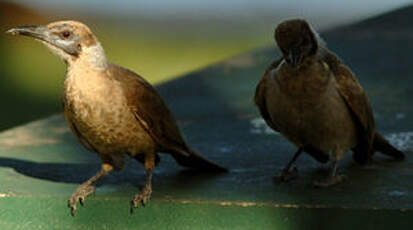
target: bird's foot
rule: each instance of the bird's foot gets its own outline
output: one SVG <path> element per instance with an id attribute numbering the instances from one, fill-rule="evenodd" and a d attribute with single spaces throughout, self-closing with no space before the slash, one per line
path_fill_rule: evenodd
<path id="1" fill-rule="evenodd" d="M 273 179 L 274 179 L 276 183 L 288 182 L 294 179 L 298 176 L 298 170 L 295 166 L 292 170 L 283 170 L 280 176 L 274 176 Z"/>
<path id="2" fill-rule="evenodd" d="M 133 200 L 131 202 L 131 206 L 130 210 L 131 214 L 133 213 L 134 209 L 138 207 L 139 204 L 142 204 L 142 206 L 145 206 L 148 202 L 151 196 L 152 191 L 151 187 L 146 187 L 141 191 L 142 192 L 135 195 Z"/>
<path id="3" fill-rule="evenodd" d="M 83 207 L 85 200 L 85 198 L 89 195 L 95 192 L 95 186 L 91 185 L 80 185 L 71 196 L 68 201 L 68 206 L 71 210 L 71 215 L 74 216 L 77 208 L 77 202 L 79 202 Z"/>
<path id="4" fill-rule="evenodd" d="M 323 180 L 317 180 L 313 182 L 313 186 L 319 188 L 323 188 L 332 186 L 340 183 L 348 179 L 349 178 L 345 175 L 338 175 L 334 176 L 330 176 L 327 178 Z"/>

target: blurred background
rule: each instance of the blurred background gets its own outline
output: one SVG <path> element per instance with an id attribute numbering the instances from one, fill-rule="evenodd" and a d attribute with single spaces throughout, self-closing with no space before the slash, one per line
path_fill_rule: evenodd
<path id="1" fill-rule="evenodd" d="M 40 24 L 58 20 L 69 19 L 82 21 L 89 26 L 104 46 L 109 60 L 135 71 L 154 84 L 158 84 L 237 55 L 260 47 L 275 46 L 273 39 L 274 28 L 283 18 L 300 17 L 308 19 L 316 29 L 322 31 L 357 21 L 410 4 L 410 0 L 383 0 L 369 1 L 349 0 L 345 1 L 303 0 L 210 0 L 206 1 L 196 0 L 160 0 L 140 1 L 128 0 L 106 1 L 91 0 L 87 1 L 77 0 L 66 1 L 60 0 L 17 0 L 13 1 L 0 1 L 0 109 L 0 131 L 26 122 L 44 117 L 61 110 L 61 98 L 65 69 L 65 65 L 37 42 L 23 37 L 14 37 L 4 34 L 9 27 L 25 24 Z"/>

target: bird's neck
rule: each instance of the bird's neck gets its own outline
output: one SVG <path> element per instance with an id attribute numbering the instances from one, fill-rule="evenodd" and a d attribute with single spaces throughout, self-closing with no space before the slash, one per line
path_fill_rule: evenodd
<path id="1" fill-rule="evenodd" d="M 97 90 L 107 86 L 105 79 L 106 73 L 109 67 L 109 64 L 107 60 L 103 49 L 101 45 L 98 43 L 95 45 L 83 48 L 81 53 L 76 59 L 69 61 L 67 67 L 68 67 L 65 80 L 65 93 L 69 93 L 75 89 L 75 91 L 90 92 L 94 92 Z"/>
<path id="2" fill-rule="evenodd" d="M 78 67 L 79 66 L 85 67 L 92 71 L 105 71 L 108 66 L 108 62 L 103 48 L 99 42 L 98 42 L 93 45 L 88 47 L 84 47 L 81 54 L 80 54 L 76 60 L 70 61 L 69 60 L 68 67 L 69 69 Z"/>
<path id="3" fill-rule="evenodd" d="M 110 93 L 112 88 L 111 85 L 110 80 L 107 76 L 108 74 L 109 64 L 100 45 L 95 47 L 90 47 L 82 50 L 82 54 L 75 60 L 68 63 L 68 67 L 64 84 L 64 97 L 65 103 L 72 104 L 74 103 L 79 106 L 83 103 L 89 104 L 89 106 L 100 102 L 102 98 L 106 98 Z"/>

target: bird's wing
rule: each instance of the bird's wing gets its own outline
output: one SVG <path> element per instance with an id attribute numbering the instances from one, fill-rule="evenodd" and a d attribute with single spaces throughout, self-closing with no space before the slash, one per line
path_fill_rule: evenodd
<path id="1" fill-rule="evenodd" d="M 175 151 L 184 149 L 184 151 L 187 147 L 181 135 L 175 120 L 172 114 L 156 90 L 144 79 L 133 72 L 121 67 L 114 65 L 110 65 L 110 73 L 121 85 L 127 100 L 128 106 L 141 126 L 147 131 L 157 144 L 161 147 L 163 151 L 168 150 L 173 150 Z M 187 155 L 187 153 L 182 153 Z"/>
<path id="2" fill-rule="evenodd" d="M 85 137 L 81 134 L 76 126 L 76 125 L 71 118 L 70 114 L 66 105 L 63 102 L 63 110 L 64 116 L 72 132 L 78 139 L 82 144 L 85 148 L 86 147 L 89 151 L 98 152 L 97 149 L 92 146 Z"/>
<path id="3" fill-rule="evenodd" d="M 259 110 L 261 115 L 268 125 L 273 129 L 279 133 L 279 129 L 274 121 L 272 121 L 271 117 L 267 108 L 266 95 L 267 75 L 269 75 L 273 69 L 276 69 L 283 59 L 281 58 L 272 63 L 265 71 L 263 76 L 258 84 L 256 88 L 254 99 L 255 103 L 257 106 Z"/>
<path id="4" fill-rule="evenodd" d="M 111 64 L 110 69 L 111 76 L 118 80 L 121 84 L 127 99 L 128 106 L 138 122 L 160 147 L 162 151 L 170 152 L 179 164 L 186 167 L 202 169 L 216 169 L 221 167 L 207 160 L 188 147 L 182 137 L 173 115 L 155 89 L 144 79 L 133 72 L 121 67 Z"/>
<path id="5" fill-rule="evenodd" d="M 346 103 L 352 114 L 356 123 L 359 132 L 358 145 L 355 149 L 355 160 L 361 163 L 366 163 L 369 159 L 372 153 L 372 147 L 375 131 L 375 123 L 371 105 L 365 92 L 350 69 L 334 54 L 331 52 L 326 50 L 322 60 L 327 63 L 333 74 L 337 82 L 337 89 L 340 94 Z"/>

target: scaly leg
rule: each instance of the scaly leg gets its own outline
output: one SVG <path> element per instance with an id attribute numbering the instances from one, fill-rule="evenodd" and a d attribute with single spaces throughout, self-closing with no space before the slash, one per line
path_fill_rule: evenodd
<path id="1" fill-rule="evenodd" d="M 77 203 L 79 200 L 79 203 L 83 206 L 86 197 L 91 194 L 95 192 L 95 186 L 91 184 L 97 181 L 97 180 L 111 172 L 113 170 L 113 166 L 110 165 L 106 163 L 103 163 L 100 171 L 88 180 L 80 185 L 78 187 L 68 200 L 68 205 L 70 209 L 71 207 L 71 214 L 73 217 L 77 208 Z"/>
<path id="2" fill-rule="evenodd" d="M 139 203 L 141 203 L 143 207 L 144 206 L 146 205 L 150 198 L 151 197 L 152 189 L 151 183 L 152 179 L 152 172 L 155 166 L 155 164 L 156 154 L 146 154 L 145 157 L 145 162 L 146 178 L 146 182 L 144 187 L 141 192 L 135 195 L 133 200 L 131 202 L 131 206 L 130 210 L 131 214 L 133 213 L 134 209 L 138 207 Z"/>
<path id="3" fill-rule="evenodd" d="M 343 175 L 336 175 L 337 173 L 338 159 L 337 161 L 336 159 L 332 161 L 332 166 L 330 170 L 329 176 L 323 180 L 318 180 L 313 182 L 314 187 L 329 187 L 340 183 L 346 180 L 347 178 L 347 176 Z"/>
<path id="4" fill-rule="evenodd" d="M 296 161 L 303 151 L 303 149 L 301 146 L 297 151 L 293 157 L 288 163 L 282 171 L 282 174 L 279 176 L 274 176 L 274 180 L 275 179 L 277 183 L 286 182 L 291 180 L 295 178 L 297 174 L 297 170 L 295 167 L 292 172 L 290 169 L 293 163 Z"/>

